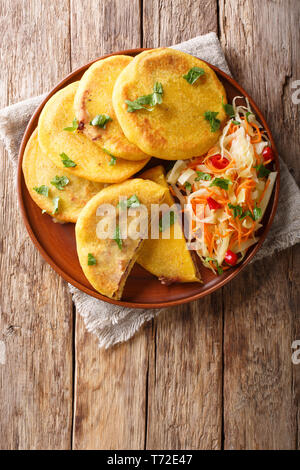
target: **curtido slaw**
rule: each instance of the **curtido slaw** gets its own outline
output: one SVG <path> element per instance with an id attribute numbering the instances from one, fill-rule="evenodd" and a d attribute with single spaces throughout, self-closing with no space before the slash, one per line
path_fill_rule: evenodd
<path id="1" fill-rule="evenodd" d="M 224 128 L 218 144 L 211 148 L 205 155 L 187 160 L 178 160 L 168 175 L 168 181 L 171 191 L 179 200 L 184 212 L 188 214 L 191 224 L 191 233 L 189 242 L 196 241 L 196 251 L 205 267 L 209 268 L 216 274 L 222 274 L 224 270 L 239 263 L 244 257 L 248 249 L 259 240 L 255 233 L 262 226 L 261 222 L 271 196 L 277 174 L 266 167 L 274 158 L 273 152 L 266 133 L 252 111 L 248 99 L 245 106 L 235 104 L 236 100 L 244 97 L 235 97 L 232 103 L 223 105 L 230 118 Z"/>

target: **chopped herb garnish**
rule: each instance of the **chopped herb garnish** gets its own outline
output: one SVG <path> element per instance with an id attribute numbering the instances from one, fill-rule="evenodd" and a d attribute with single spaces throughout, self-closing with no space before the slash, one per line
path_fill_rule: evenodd
<path id="1" fill-rule="evenodd" d="M 229 203 L 228 202 L 228 206 L 231 210 L 232 208 L 234 218 L 239 217 L 240 219 L 243 214 L 243 208 L 239 205 L 234 206 L 233 204 Z"/>
<path id="2" fill-rule="evenodd" d="M 184 185 L 186 190 L 191 191 L 192 187 L 191 183 L 187 182 L 186 181 Z"/>
<path id="3" fill-rule="evenodd" d="M 219 128 L 220 130 L 221 121 L 215 117 L 220 113 L 211 111 L 206 111 L 204 114 L 205 120 L 207 120 L 210 124 L 211 128 L 211 132 L 216 132 Z"/>
<path id="4" fill-rule="evenodd" d="M 247 113 L 246 111 L 245 117 L 247 122 L 249 123 L 249 121 L 248 117 L 251 115 L 252 115 L 254 114 L 248 111 Z"/>
<path id="5" fill-rule="evenodd" d="M 111 157 L 111 160 L 109 161 L 109 165 L 112 166 L 116 164 L 117 158 L 118 157 L 116 157 L 106 149 L 103 147 L 102 149 L 105 153 Z"/>
<path id="6" fill-rule="evenodd" d="M 120 250 L 122 250 L 123 243 L 122 240 L 119 226 L 117 224 L 115 231 L 115 233 L 113 238 L 114 240 L 117 244 Z"/>
<path id="7" fill-rule="evenodd" d="M 210 257 L 206 257 L 205 260 L 205 262 L 209 263 L 210 261 L 214 263 L 216 267 L 217 271 L 219 275 L 223 274 L 223 270 L 222 267 L 221 267 L 216 259 Z"/>
<path id="8" fill-rule="evenodd" d="M 62 160 L 62 162 L 65 167 L 73 167 L 77 166 L 76 163 L 69 158 L 68 155 L 67 156 L 64 152 L 60 154 L 60 156 Z"/>
<path id="9" fill-rule="evenodd" d="M 196 66 L 196 67 L 191 68 L 187 74 L 185 75 L 183 75 L 183 77 L 188 83 L 192 85 L 193 84 L 197 81 L 199 77 L 204 75 L 205 73 L 204 69 Z"/>
<path id="10" fill-rule="evenodd" d="M 96 258 L 92 255 L 94 254 L 88 253 L 88 261 L 87 263 L 89 266 L 96 265 Z"/>
<path id="11" fill-rule="evenodd" d="M 256 206 L 253 209 L 253 213 L 254 219 L 255 221 L 259 219 L 260 219 L 260 218 L 262 214 L 262 209 Z"/>
<path id="12" fill-rule="evenodd" d="M 262 164 L 259 165 L 254 167 L 257 171 L 257 175 L 259 179 L 260 178 L 268 177 L 271 171 L 268 169 Z"/>
<path id="13" fill-rule="evenodd" d="M 49 192 L 49 188 L 47 186 L 43 185 L 42 185 L 38 187 L 33 187 L 33 188 L 38 194 L 43 195 L 47 197 L 48 197 Z"/>
<path id="14" fill-rule="evenodd" d="M 100 114 L 96 116 L 95 116 L 93 120 L 89 123 L 93 126 L 97 126 L 104 129 L 106 128 L 106 124 L 110 121 L 112 121 L 112 118 L 106 114 Z"/>
<path id="15" fill-rule="evenodd" d="M 117 205 L 120 209 L 124 209 L 132 207 L 133 208 L 140 206 L 140 202 L 137 196 L 138 195 L 134 195 L 132 196 L 126 200 L 120 201 Z"/>
<path id="16" fill-rule="evenodd" d="M 232 208 L 234 218 L 239 217 L 241 220 L 245 218 L 245 217 L 249 217 L 253 219 L 252 220 L 256 221 L 257 220 L 261 217 L 261 213 L 262 213 L 261 209 L 256 206 L 254 207 L 253 212 L 253 213 L 249 210 L 243 211 L 242 207 L 239 205 L 237 205 L 235 206 L 230 203 L 228 203 L 228 206 L 231 210 Z"/>
<path id="17" fill-rule="evenodd" d="M 128 106 L 127 108 L 127 112 L 133 112 L 137 110 L 144 109 L 148 111 L 153 111 L 153 109 L 156 104 L 160 104 L 162 103 L 162 99 L 163 89 L 162 84 L 158 82 L 156 82 L 153 89 L 153 93 L 148 95 L 142 96 L 133 101 L 127 100 L 125 100 L 125 102 Z M 148 105 L 152 107 L 153 108 L 149 108 L 144 105 Z"/>
<path id="18" fill-rule="evenodd" d="M 63 190 L 65 186 L 69 183 L 69 179 L 65 176 L 58 176 L 56 175 L 51 181 L 50 183 L 55 186 L 58 190 Z"/>
<path id="19" fill-rule="evenodd" d="M 234 120 L 232 120 L 232 123 L 236 125 L 240 125 L 241 123 L 241 122 Z"/>
<path id="20" fill-rule="evenodd" d="M 221 178 L 216 177 L 212 182 L 209 187 L 216 186 L 222 189 L 227 190 L 228 190 L 230 184 L 232 184 L 232 182 L 231 181 L 227 179 Z"/>
<path id="21" fill-rule="evenodd" d="M 224 104 L 223 101 L 223 96 L 222 98 L 222 105 L 227 115 L 231 118 L 235 117 L 235 114 L 234 109 L 232 105 L 228 103 Z"/>
<path id="22" fill-rule="evenodd" d="M 72 126 L 68 127 L 67 127 L 63 129 L 64 131 L 73 132 L 78 129 L 78 122 L 76 118 L 74 118 L 72 122 Z"/>
<path id="23" fill-rule="evenodd" d="M 198 176 L 195 179 L 195 181 L 203 180 L 206 181 L 210 181 L 212 179 L 212 175 L 211 174 L 198 171 L 196 172 Z"/>
<path id="24" fill-rule="evenodd" d="M 174 211 L 170 211 L 163 214 L 159 222 L 159 231 L 162 232 L 166 229 L 173 225 L 176 219 L 176 215 Z"/>
<path id="25" fill-rule="evenodd" d="M 60 198 L 59 197 L 55 197 L 54 199 L 53 197 L 53 209 L 52 213 L 53 215 L 57 213 L 58 213 L 59 207 L 59 202 Z"/>

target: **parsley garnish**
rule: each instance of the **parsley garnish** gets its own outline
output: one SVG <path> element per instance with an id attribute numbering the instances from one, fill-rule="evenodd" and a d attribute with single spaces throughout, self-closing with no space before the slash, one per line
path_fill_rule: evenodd
<path id="1" fill-rule="evenodd" d="M 186 190 L 191 191 L 192 187 L 191 182 L 190 184 L 187 180 L 187 183 L 186 181 L 184 185 L 186 189 Z"/>
<path id="2" fill-rule="evenodd" d="M 248 111 L 247 113 L 246 111 L 245 117 L 247 122 L 249 123 L 249 118 L 248 120 L 249 115 L 253 115 L 254 114 Z"/>
<path id="3" fill-rule="evenodd" d="M 53 197 L 53 209 L 52 213 L 53 215 L 57 213 L 58 213 L 59 207 L 59 202 L 60 198 L 59 197 L 55 197 L 54 199 Z"/>
<path id="4" fill-rule="evenodd" d="M 64 131 L 73 132 L 78 129 L 78 122 L 76 118 L 74 118 L 72 122 L 72 126 L 68 127 L 67 127 L 63 129 Z"/>
<path id="5" fill-rule="evenodd" d="M 65 167 L 73 167 L 77 166 L 76 163 L 69 158 L 68 155 L 67 156 L 64 152 L 60 154 L 60 156 L 62 160 L 62 162 Z"/>
<path id="6" fill-rule="evenodd" d="M 253 213 L 249 210 L 243 211 L 242 206 L 238 205 L 235 206 L 228 202 L 228 206 L 231 210 L 232 208 L 234 218 L 239 217 L 241 220 L 248 216 L 252 218 L 252 220 L 256 221 L 257 220 L 261 217 L 262 212 L 261 208 L 260 208 L 256 206 L 253 208 Z"/>
<path id="7" fill-rule="evenodd" d="M 126 200 L 120 201 L 117 205 L 120 209 L 124 209 L 132 207 L 134 208 L 140 206 L 140 202 L 137 196 L 138 195 L 134 195 L 132 196 Z"/>
<path id="8" fill-rule="evenodd" d="M 224 104 L 223 101 L 223 96 L 222 98 L 222 105 L 227 115 L 231 118 L 235 117 L 235 114 L 234 109 L 232 105 L 228 103 Z"/>
<path id="9" fill-rule="evenodd" d="M 87 264 L 90 266 L 92 265 L 96 265 L 96 258 L 92 255 L 94 254 L 88 253 L 88 260 Z"/>
<path id="10" fill-rule="evenodd" d="M 231 210 L 232 208 L 233 213 L 233 217 L 235 218 L 237 217 L 241 218 L 241 217 L 243 214 L 243 208 L 239 205 L 234 206 L 233 204 L 229 203 L 228 202 L 228 206 Z"/>
<path id="11" fill-rule="evenodd" d="M 220 113 L 211 111 L 206 111 L 204 114 L 205 120 L 207 120 L 210 124 L 211 128 L 211 132 L 216 132 L 219 128 L 220 130 L 221 121 L 215 117 Z"/>
<path id="12" fill-rule="evenodd" d="M 223 270 L 222 267 L 221 267 L 216 259 L 210 257 L 206 257 L 205 260 L 205 262 L 209 263 L 211 261 L 215 264 L 217 271 L 219 275 L 223 274 Z"/>
<path id="13" fill-rule="evenodd" d="M 90 121 L 90 125 L 99 127 L 105 129 L 106 127 L 107 122 L 112 121 L 112 118 L 106 114 L 99 114 L 94 117 L 92 121 Z"/>
<path id="14" fill-rule="evenodd" d="M 256 206 L 253 209 L 253 213 L 254 219 L 255 221 L 259 219 L 260 219 L 260 218 L 262 214 L 262 209 Z"/>
<path id="15" fill-rule="evenodd" d="M 43 185 L 42 185 L 38 187 L 33 187 L 33 188 L 38 194 L 43 195 L 47 197 L 48 197 L 49 192 L 49 188 L 47 186 Z"/>
<path id="16" fill-rule="evenodd" d="M 186 75 L 183 75 L 183 77 L 188 83 L 192 85 L 197 81 L 199 77 L 205 74 L 205 72 L 203 68 L 197 67 L 192 67 Z"/>
<path id="17" fill-rule="evenodd" d="M 216 177 L 212 182 L 210 185 L 210 187 L 212 186 L 216 186 L 222 188 L 220 189 L 228 190 L 230 184 L 232 184 L 232 182 L 231 181 L 227 179 L 221 178 Z"/>
<path id="18" fill-rule="evenodd" d="M 262 164 L 259 165 L 254 167 L 257 171 L 257 174 L 259 178 L 269 177 L 267 176 L 272 172 L 268 169 Z"/>
<path id="19" fill-rule="evenodd" d="M 127 112 L 133 112 L 137 110 L 144 109 L 149 110 L 147 111 L 152 111 L 155 105 L 157 104 L 161 104 L 162 103 L 162 99 L 163 89 L 162 84 L 158 82 L 156 82 L 153 89 L 153 93 L 148 95 L 142 96 L 133 101 L 127 100 L 125 100 L 125 102 L 128 106 L 127 108 Z M 148 105 L 153 107 L 152 108 L 148 108 L 144 105 Z"/>
<path id="20" fill-rule="evenodd" d="M 106 149 L 103 146 L 102 150 L 111 157 L 111 160 L 109 161 L 109 165 L 112 166 L 116 164 L 117 158 Z"/>
<path id="21" fill-rule="evenodd" d="M 203 180 L 206 181 L 210 181 L 212 179 L 212 175 L 211 174 L 198 171 L 196 172 L 198 175 L 195 179 L 195 181 Z"/>
<path id="22" fill-rule="evenodd" d="M 122 250 L 123 243 L 121 237 L 120 229 L 118 225 L 117 224 L 115 231 L 113 239 L 114 239 L 114 240 L 117 244 L 120 250 Z"/>
<path id="23" fill-rule="evenodd" d="M 240 125 L 242 123 L 238 122 L 240 121 L 232 120 L 232 123 L 236 125 Z"/>
<path id="24" fill-rule="evenodd" d="M 170 211 L 163 214 L 159 222 L 159 231 L 162 232 L 167 228 L 174 224 L 174 223 L 176 219 L 176 215 L 174 211 Z"/>
<path id="25" fill-rule="evenodd" d="M 65 186 L 69 183 L 69 179 L 65 176 L 61 176 L 61 177 L 56 175 L 51 181 L 50 183 L 55 186 L 58 190 L 63 190 Z"/>

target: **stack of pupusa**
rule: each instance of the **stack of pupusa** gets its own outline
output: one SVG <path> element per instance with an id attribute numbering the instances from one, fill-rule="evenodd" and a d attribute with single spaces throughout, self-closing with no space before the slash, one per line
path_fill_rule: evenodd
<path id="1" fill-rule="evenodd" d="M 134 58 L 120 55 L 114 56 L 95 62 L 85 73 L 80 81 L 72 83 L 52 96 L 45 106 L 40 116 L 37 133 L 33 134 L 27 146 L 23 161 L 25 182 L 32 197 L 42 210 L 62 222 L 78 222 L 76 233 L 80 263 L 87 277 L 94 287 L 103 294 L 115 298 L 121 298 L 123 287 L 111 291 L 102 283 L 100 275 L 95 275 L 103 260 L 103 245 L 98 256 L 95 249 L 92 265 L 86 260 L 87 241 L 86 236 L 95 217 L 93 199 L 97 200 L 99 193 L 105 186 L 114 183 L 114 195 L 130 197 L 128 186 L 120 184 L 139 172 L 148 162 L 152 155 L 169 160 L 186 159 L 204 152 L 218 139 L 219 133 L 209 134 L 209 125 L 203 118 L 202 108 L 207 108 L 207 102 L 211 102 L 223 121 L 222 98 L 226 103 L 226 96 L 223 88 L 212 70 L 204 63 L 189 55 L 169 49 L 159 49 L 144 52 Z M 171 232 L 171 239 L 146 240 L 138 244 L 138 249 L 126 265 L 126 280 L 135 259 L 146 269 L 166 283 L 200 281 L 200 276 L 185 243 L 184 235 L 178 239 L 174 239 L 175 222 Z M 163 167 L 159 166 L 145 172 L 140 177 L 152 182 L 153 202 L 163 201 L 170 205 L 174 202 L 168 190 Z M 136 110 L 129 110 L 129 102 L 134 103 L 137 97 L 147 98 L 158 82 L 160 98 L 156 106 L 138 106 Z M 182 76 L 192 68 L 201 65 L 205 71 L 205 78 L 192 87 Z M 143 189 L 147 192 L 147 185 L 138 180 L 141 202 Z M 120 286 L 124 284 L 124 274 L 120 278 Z M 87 208 L 81 215 L 81 211 L 87 204 Z M 124 250 L 121 256 L 127 258 Z M 160 188 L 164 188 L 162 197 Z"/>

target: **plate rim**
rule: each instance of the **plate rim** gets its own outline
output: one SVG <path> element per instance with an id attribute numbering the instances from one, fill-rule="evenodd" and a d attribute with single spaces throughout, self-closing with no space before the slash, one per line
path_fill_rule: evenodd
<path id="1" fill-rule="evenodd" d="M 219 75 L 220 75 L 239 91 L 241 95 L 249 100 L 251 107 L 255 109 L 259 119 L 267 133 L 272 145 L 274 152 L 277 175 L 274 191 L 274 198 L 270 214 L 258 242 L 242 261 L 228 276 L 206 290 L 180 299 L 149 303 L 125 301 L 119 300 L 111 299 L 90 288 L 83 285 L 63 271 L 55 262 L 46 251 L 40 243 L 30 225 L 23 199 L 22 188 L 22 177 L 23 179 L 22 165 L 23 157 L 26 145 L 31 135 L 35 129 L 34 122 L 39 116 L 47 101 L 59 90 L 77 75 L 83 72 L 94 63 L 107 57 L 118 55 L 129 55 L 134 56 L 146 50 L 150 50 L 154 48 L 136 48 L 134 49 L 122 50 L 101 56 L 85 64 L 74 70 L 65 77 L 50 91 L 37 108 L 31 117 L 24 132 L 20 146 L 18 156 L 17 183 L 17 192 L 19 205 L 24 223 L 28 233 L 33 243 L 47 263 L 66 281 L 81 291 L 95 298 L 106 302 L 112 304 L 124 307 L 144 309 L 166 308 L 191 302 L 209 295 L 224 286 L 234 278 L 245 268 L 258 252 L 266 238 L 274 219 L 278 204 L 280 185 L 280 167 L 278 153 L 271 131 L 261 111 L 249 94 L 231 77 L 217 67 L 204 60 L 200 59 L 208 65 Z"/>

